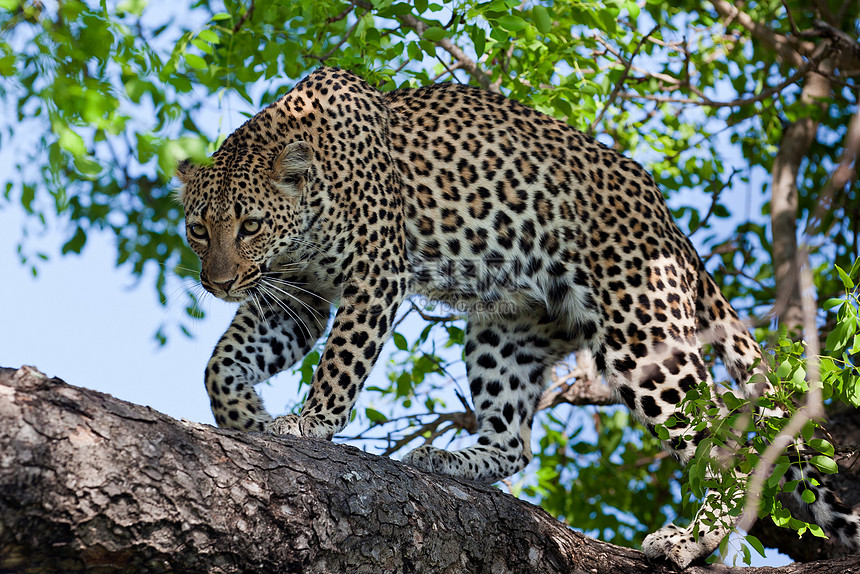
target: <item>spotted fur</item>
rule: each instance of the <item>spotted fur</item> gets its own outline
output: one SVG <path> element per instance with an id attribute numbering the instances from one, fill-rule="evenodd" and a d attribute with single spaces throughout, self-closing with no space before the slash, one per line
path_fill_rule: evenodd
<path id="1" fill-rule="evenodd" d="M 531 458 L 530 433 L 536 406 L 551 366 L 575 350 L 589 349 L 612 389 L 649 429 L 666 422 L 689 389 L 710 378 L 699 348 L 711 342 L 736 380 L 752 395 L 769 389 L 743 384 L 762 352 L 707 272 L 688 238 L 675 226 L 662 195 L 650 176 L 637 164 L 559 121 L 500 96 L 468 86 L 445 84 L 382 94 L 349 72 L 322 67 L 234 132 L 213 156 L 211 166 L 179 166 L 189 243 L 202 259 L 201 284 L 219 298 L 242 303 L 206 367 L 205 382 L 219 426 L 329 439 L 345 426 L 363 384 L 391 330 L 399 304 L 409 295 L 421 294 L 469 313 L 464 355 L 480 434 L 476 445 L 453 453 L 427 446 L 412 451 L 403 461 L 425 470 L 487 482 L 500 480 L 524 468 Z M 334 300 L 340 303 L 301 415 L 270 418 L 252 387 L 302 358 L 321 335 Z M 682 566 L 713 551 L 724 531 L 693 539 L 692 530 L 669 527 L 647 539 L 644 550 L 652 557 L 668 557 Z M 674 428 L 665 446 L 683 462 L 692 456 L 701 437 L 684 441 L 685 428 Z"/>

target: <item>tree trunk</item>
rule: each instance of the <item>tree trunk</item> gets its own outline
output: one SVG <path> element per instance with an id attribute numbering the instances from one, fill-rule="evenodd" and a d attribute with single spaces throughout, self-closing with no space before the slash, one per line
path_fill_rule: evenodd
<path id="1" fill-rule="evenodd" d="M 776 298 L 775 309 L 780 322 L 790 330 L 801 329 L 803 324 L 797 253 L 798 190 L 797 179 L 801 164 L 814 140 L 820 122 L 810 114 L 788 125 L 785 131 L 772 167 L 772 192 L 771 205 L 773 266 L 776 286 Z M 824 114 L 822 102 L 831 94 L 829 75 L 833 64 L 826 58 L 819 66 L 821 73 L 812 70 L 806 74 L 800 100 L 804 104 L 819 107 Z"/>
<path id="2" fill-rule="evenodd" d="M 0 572 L 295 572 L 318 573 L 449 572 L 454 573 L 671 572 L 665 565 L 649 563 L 639 551 L 608 545 L 573 532 L 541 510 L 489 486 L 425 474 L 388 459 L 366 454 L 352 447 L 315 440 L 284 438 L 218 429 L 169 417 L 94 391 L 73 387 L 26 367 L 19 370 L 0 369 Z M 860 572 L 856 557 L 759 571 L 776 572 Z M 688 572 L 733 572 L 741 569 L 693 567 Z"/>

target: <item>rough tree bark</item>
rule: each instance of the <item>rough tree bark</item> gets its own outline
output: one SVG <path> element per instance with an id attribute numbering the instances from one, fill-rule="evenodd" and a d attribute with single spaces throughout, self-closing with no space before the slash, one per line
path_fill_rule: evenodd
<path id="1" fill-rule="evenodd" d="M 75 387 L 26 367 L 18 370 L 0 369 L 0 572 L 373 572 L 495 572 L 612 572 L 671 572 L 666 565 L 649 563 L 640 552 L 595 541 L 570 530 L 539 509 L 489 486 L 423 474 L 392 460 L 369 455 L 351 447 L 325 442 L 240 433 L 173 419 L 145 407 L 129 404 L 104 394 Z M 856 556 L 776 569 L 743 569 L 747 572 L 860 572 Z M 742 571 L 721 566 L 690 568 L 689 573 Z"/>
<path id="2" fill-rule="evenodd" d="M 799 119 L 787 126 L 772 166 L 772 186 L 771 213 L 773 240 L 773 265 L 777 292 L 775 309 L 778 314 L 780 323 L 787 326 L 790 330 L 799 328 L 803 323 L 803 316 L 798 278 L 797 238 L 798 200 L 797 179 L 801 164 L 814 140 L 820 122 L 811 115 Z M 812 70 L 806 74 L 800 100 L 805 104 L 822 107 L 821 102 L 830 95 L 830 82 L 828 76 L 832 70 L 830 59 L 825 59 L 820 66 L 821 73 Z"/>

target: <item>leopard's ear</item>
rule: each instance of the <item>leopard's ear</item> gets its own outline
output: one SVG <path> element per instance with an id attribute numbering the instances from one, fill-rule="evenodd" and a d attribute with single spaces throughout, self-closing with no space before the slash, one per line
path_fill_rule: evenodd
<path id="1" fill-rule="evenodd" d="M 311 145 L 303 141 L 297 141 L 287 145 L 274 160 L 272 168 L 272 176 L 276 186 L 287 193 L 294 193 L 302 188 L 306 180 L 307 174 L 312 164 L 313 152 Z"/>
<path id="2" fill-rule="evenodd" d="M 178 163 L 176 171 L 176 177 L 184 184 L 188 183 L 190 180 L 198 170 L 199 166 L 188 159 L 184 159 Z"/>
<path id="3" fill-rule="evenodd" d="M 183 197 L 185 189 L 185 186 L 193 177 L 197 173 L 199 166 L 193 163 L 191 160 L 186 159 L 179 162 L 176 171 L 176 176 L 181 185 L 175 189 L 173 193 L 174 197 L 179 203 L 183 203 Z"/>

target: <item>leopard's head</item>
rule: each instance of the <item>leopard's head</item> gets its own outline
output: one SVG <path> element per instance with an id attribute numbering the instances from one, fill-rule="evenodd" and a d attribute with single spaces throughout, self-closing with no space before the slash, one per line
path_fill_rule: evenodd
<path id="1" fill-rule="evenodd" d="M 201 259 L 200 281 L 203 287 L 218 298 L 231 302 L 247 300 L 277 258 L 299 245 L 296 240 L 303 233 L 302 196 L 312 177 L 313 149 L 305 141 L 295 141 L 270 152 L 242 144 L 241 139 L 234 133 L 213 156 L 211 165 L 197 165 L 185 160 L 178 166 L 177 177 L 182 184 L 177 194 L 185 209 L 186 234 L 189 245 Z"/>

